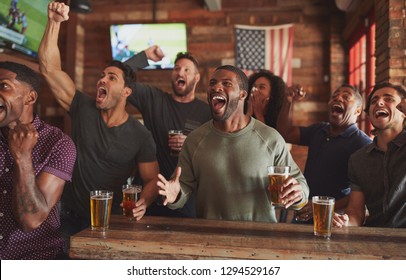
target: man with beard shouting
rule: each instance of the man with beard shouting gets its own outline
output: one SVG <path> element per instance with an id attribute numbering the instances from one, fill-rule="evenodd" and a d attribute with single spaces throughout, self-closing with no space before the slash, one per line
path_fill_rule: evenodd
<path id="1" fill-rule="evenodd" d="M 160 172 L 165 178 L 169 178 L 173 173 L 178 162 L 178 156 L 171 155 L 171 149 L 178 152 L 181 150 L 187 134 L 204 123 L 211 119 L 209 107 L 204 101 L 198 99 L 195 94 L 196 86 L 200 79 L 199 66 L 197 60 L 189 52 L 177 54 L 171 76 L 171 81 L 173 92 L 169 93 L 155 87 L 136 83 L 133 93 L 128 98 L 128 102 L 136 107 L 141 113 L 144 121 L 144 125 L 151 131 L 157 146 L 157 155 Z M 148 208 L 147 215 L 169 216 L 180 217 L 195 217 L 195 200 L 193 195 L 181 209 L 172 210 L 163 206 L 160 198 Z M 148 66 L 148 59 L 155 61 L 160 61 L 163 57 L 163 53 L 159 46 L 154 45 L 144 51 L 139 53 L 124 63 L 136 70 Z M 168 135 L 168 130 L 182 130 L 184 134 L 170 137 Z"/>
<path id="2" fill-rule="evenodd" d="M 225 220 L 240 220 L 270 222 L 276 222 L 275 209 L 268 197 L 268 189 L 269 185 L 267 169 L 268 165 L 286 165 L 291 167 L 291 174 L 283 183 L 280 197 L 284 206 L 297 209 L 306 204 L 308 196 L 308 186 L 300 170 L 292 158 L 286 147 L 285 142 L 276 130 L 255 119 L 244 114 L 244 101 L 247 96 L 248 80 L 245 74 L 239 69 L 233 66 L 225 65 L 217 68 L 211 77 L 207 92 L 208 101 L 211 111 L 213 120 L 207 122 L 189 134 L 180 153 L 178 165 L 173 178 L 168 181 L 160 174 L 158 185 L 160 189 L 159 193 L 164 196 L 164 204 L 171 208 L 181 207 L 192 193 L 196 193 L 196 210 L 198 218 Z"/>

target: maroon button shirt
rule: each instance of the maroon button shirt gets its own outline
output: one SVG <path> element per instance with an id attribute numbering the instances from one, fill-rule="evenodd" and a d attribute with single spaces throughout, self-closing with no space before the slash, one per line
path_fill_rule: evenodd
<path id="1" fill-rule="evenodd" d="M 14 165 L 9 149 L 7 140 L 0 132 L 0 259 L 53 259 L 64 249 L 64 241 L 59 234 L 60 220 L 59 212 L 56 205 L 50 212 L 46 220 L 36 229 L 27 233 L 21 231 L 12 213 L 12 177 Z M 45 123 L 35 116 L 33 123 L 39 134 L 38 142 L 35 146 L 32 154 L 34 171 L 36 176 L 42 172 L 46 172 L 54 175 L 66 181 L 71 181 L 72 172 L 76 158 L 76 149 L 72 140 L 59 129 L 51 126 Z"/>

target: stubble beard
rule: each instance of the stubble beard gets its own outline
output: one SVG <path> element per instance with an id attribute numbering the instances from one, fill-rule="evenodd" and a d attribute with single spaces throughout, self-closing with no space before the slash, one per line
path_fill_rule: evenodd
<path id="1" fill-rule="evenodd" d="M 239 100 L 237 99 L 232 99 L 234 100 L 229 100 L 228 104 L 226 104 L 226 109 L 223 115 L 221 116 L 215 116 L 212 111 L 212 116 L 215 121 L 223 122 L 227 121 L 230 117 L 237 109 Z"/>
<path id="2" fill-rule="evenodd" d="M 183 97 L 187 96 L 193 92 L 194 92 L 195 84 L 195 80 L 193 80 L 193 83 L 186 84 L 185 90 L 181 92 L 177 91 L 176 86 L 174 82 L 172 82 L 172 89 L 174 94 L 179 97 Z"/>

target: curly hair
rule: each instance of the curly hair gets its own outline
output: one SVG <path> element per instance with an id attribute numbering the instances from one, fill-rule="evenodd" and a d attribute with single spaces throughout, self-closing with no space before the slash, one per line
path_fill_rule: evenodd
<path id="1" fill-rule="evenodd" d="M 260 70 L 252 74 L 248 78 L 248 92 L 250 93 L 256 80 L 262 77 L 266 78 L 270 83 L 271 87 L 270 94 L 270 99 L 265 117 L 265 124 L 274 128 L 276 128 L 276 124 L 278 116 L 282 106 L 283 101 L 283 97 L 285 93 L 286 89 L 286 84 L 283 79 L 268 70 Z M 244 108 L 246 114 L 248 107 L 248 97 L 245 101 Z"/>

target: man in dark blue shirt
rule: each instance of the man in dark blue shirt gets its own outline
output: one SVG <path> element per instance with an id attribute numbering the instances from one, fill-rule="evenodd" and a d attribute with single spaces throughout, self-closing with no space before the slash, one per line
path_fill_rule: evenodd
<path id="1" fill-rule="evenodd" d="M 352 153 L 371 142 L 370 138 L 356 126 L 357 117 L 362 113 L 362 98 L 357 89 L 350 85 L 342 85 L 332 93 L 328 102 L 328 108 L 329 122 L 322 122 L 306 127 L 293 126 L 293 103 L 304 97 L 304 92 L 296 87 L 290 88 L 287 93 L 278 119 L 277 128 L 286 141 L 293 144 L 308 146 L 308 156 L 305 167 L 304 174 L 310 189 L 310 197 L 319 195 L 326 196 L 330 196 L 336 199 L 335 209 L 339 211 L 346 208 L 348 201 L 348 196 L 351 190 L 347 173 L 348 167 L 348 159 Z M 312 204 L 308 203 L 298 214 L 298 220 L 309 220 L 312 216 Z"/>

